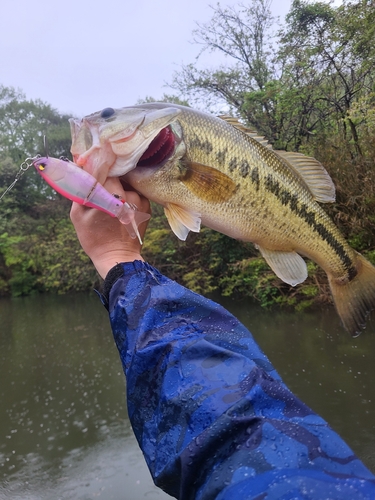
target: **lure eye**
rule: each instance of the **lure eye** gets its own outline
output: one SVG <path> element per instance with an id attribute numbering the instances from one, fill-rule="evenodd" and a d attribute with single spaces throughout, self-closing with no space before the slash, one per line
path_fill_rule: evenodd
<path id="1" fill-rule="evenodd" d="M 104 109 L 103 109 L 100 116 L 105 119 L 110 117 L 114 115 L 115 114 L 115 110 L 113 108 L 109 107 Z"/>
<path id="2" fill-rule="evenodd" d="M 43 171 L 45 169 L 46 165 L 47 164 L 43 164 L 43 163 L 38 166 L 38 167 L 40 171 Z"/>

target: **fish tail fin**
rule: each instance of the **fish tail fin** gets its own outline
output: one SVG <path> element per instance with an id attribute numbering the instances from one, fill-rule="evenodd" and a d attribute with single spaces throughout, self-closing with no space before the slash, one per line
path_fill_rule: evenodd
<path id="1" fill-rule="evenodd" d="M 142 212 L 132 208 L 128 203 L 124 203 L 123 207 L 121 211 L 117 216 L 121 223 L 124 224 L 129 234 L 133 239 L 137 237 L 141 245 L 143 244 L 138 228 L 140 224 L 150 219 L 150 214 Z"/>
<path id="2" fill-rule="evenodd" d="M 353 337 L 358 336 L 365 327 L 367 319 L 370 313 L 375 307 L 375 267 L 362 256 L 363 255 L 357 254 L 357 275 L 351 280 L 343 284 L 329 275 L 329 282 L 332 294 L 337 311 L 345 327 Z"/>

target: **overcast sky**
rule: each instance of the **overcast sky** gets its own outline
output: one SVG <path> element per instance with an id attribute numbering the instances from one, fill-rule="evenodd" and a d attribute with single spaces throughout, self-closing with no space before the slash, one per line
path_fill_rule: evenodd
<path id="1" fill-rule="evenodd" d="M 134 104 L 138 99 L 148 97 L 161 98 L 164 93 L 174 93 L 171 89 L 163 87 L 166 82 L 170 82 L 174 71 L 182 64 L 193 63 L 200 47 L 191 43 L 196 22 L 205 23 L 213 16 L 209 5 L 216 5 L 217 1 L 193 0 L 64 0 L 1 0 L 0 59 L 0 84 L 18 88 L 24 92 L 28 99 L 39 99 L 50 104 L 60 112 L 80 116 L 86 115 L 106 107 L 121 107 Z M 275 15 L 285 16 L 291 6 L 291 0 L 273 0 L 272 9 Z M 235 6 L 242 2 L 235 0 L 221 0 L 220 6 Z"/>

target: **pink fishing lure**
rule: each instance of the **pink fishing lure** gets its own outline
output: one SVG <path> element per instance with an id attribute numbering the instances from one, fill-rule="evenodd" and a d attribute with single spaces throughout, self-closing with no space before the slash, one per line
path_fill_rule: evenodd
<path id="1" fill-rule="evenodd" d="M 74 163 L 68 160 L 49 157 L 42 157 L 34 160 L 33 164 L 37 171 L 49 185 L 59 193 L 65 197 L 80 204 L 103 211 L 114 217 L 117 217 L 125 226 L 132 238 L 137 237 L 142 245 L 142 241 L 138 229 L 139 225 L 150 218 L 149 214 L 144 213 L 132 208 L 128 203 L 123 201 L 111 194 L 90 174 L 79 167 Z"/>

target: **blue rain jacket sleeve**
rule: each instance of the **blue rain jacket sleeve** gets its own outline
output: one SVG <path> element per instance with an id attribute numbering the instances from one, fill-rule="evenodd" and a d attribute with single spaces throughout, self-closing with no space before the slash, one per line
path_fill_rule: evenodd
<path id="1" fill-rule="evenodd" d="M 162 275 L 147 263 L 136 261 L 117 265 L 106 278 L 102 299 L 109 311 L 111 324 L 126 377 L 128 410 L 133 429 L 156 485 L 178 499 L 219 500 L 266 499 L 303 500 L 375 500 L 375 478 L 327 423 L 290 392 L 248 331 L 237 319 L 219 305 L 194 293 Z"/>

